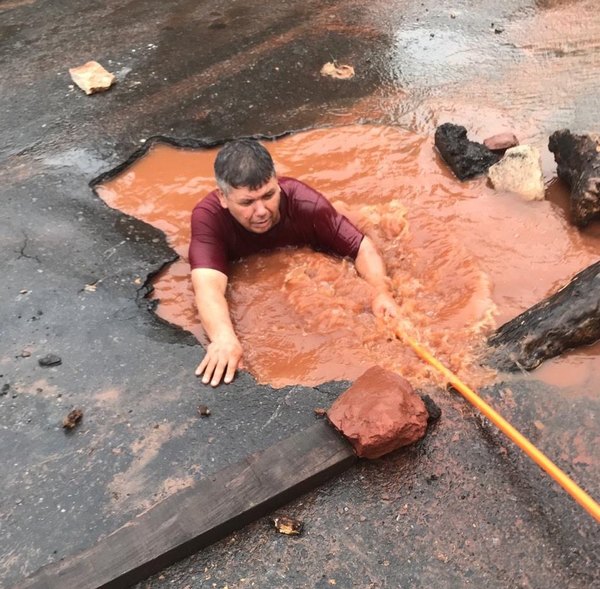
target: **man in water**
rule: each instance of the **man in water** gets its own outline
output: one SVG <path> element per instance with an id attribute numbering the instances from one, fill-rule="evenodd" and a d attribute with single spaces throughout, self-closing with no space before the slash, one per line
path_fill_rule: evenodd
<path id="1" fill-rule="evenodd" d="M 229 262 L 261 251 L 290 246 L 309 246 L 316 250 L 352 259 L 359 275 L 373 287 L 372 311 L 378 317 L 396 317 L 397 306 L 393 298 L 384 263 L 372 240 L 364 235 L 323 196 L 298 180 L 276 176 L 273 161 L 268 151 L 257 140 L 243 139 L 227 143 L 219 152 L 214 167 L 218 188 L 197 204 L 192 213 L 189 258 L 192 270 L 191 274 L 199 316 L 210 341 L 203 359 L 195 371 L 204 383 L 216 386 L 222 381 L 230 383 L 241 363 L 243 350 L 233 328 L 226 297 Z"/>

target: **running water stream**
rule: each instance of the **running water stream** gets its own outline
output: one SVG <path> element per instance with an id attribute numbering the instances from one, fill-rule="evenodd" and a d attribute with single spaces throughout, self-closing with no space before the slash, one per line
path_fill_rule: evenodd
<path id="1" fill-rule="evenodd" d="M 596 260 L 600 239 L 593 230 L 581 232 L 569 225 L 566 212 L 567 192 L 560 182 L 550 181 L 547 201 L 527 202 L 517 195 L 498 193 L 488 187 L 484 177 L 461 184 L 438 158 L 430 138 L 393 127 L 356 125 L 307 131 L 266 143 L 274 158 L 278 174 L 297 177 L 320 191 L 376 241 L 384 257 L 401 310 L 403 326 L 464 380 L 477 387 L 489 382 L 494 375 L 479 365 L 478 355 L 489 332 L 557 289 L 579 271 Z M 370 287 L 358 277 L 351 262 L 303 249 L 288 249 L 255 256 L 233 263 L 228 295 L 235 327 L 245 351 L 245 366 L 260 382 L 280 386 L 295 383 L 314 385 L 332 379 L 354 379 L 375 362 L 402 374 L 418 387 L 439 378 L 400 342 L 393 338 L 390 327 L 375 319 L 370 311 Z M 160 301 L 156 312 L 164 319 L 191 331 L 206 344 L 204 335 L 196 317 L 187 259 L 190 213 L 195 203 L 215 187 L 212 168 L 217 149 L 185 150 L 159 144 L 119 176 L 97 188 L 100 195 L 109 205 L 162 229 L 181 258 L 155 279 L 153 296 Z M 577 386 L 584 395 L 595 374 L 600 375 L 599 349 L 596 345 L 545 363 L 533 375 L 557 386 Z"/>

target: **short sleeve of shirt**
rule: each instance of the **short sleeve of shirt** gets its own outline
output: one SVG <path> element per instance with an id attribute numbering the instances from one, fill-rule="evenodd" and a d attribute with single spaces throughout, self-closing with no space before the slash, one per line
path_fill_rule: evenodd
<path id="1" fill-rule="evenodd" d="M 198 204 L 193 211 L 191 221 L 191 238 L 189 250 L 189 261 L 192 269 L 201 268 L 208 268 L 218 270 L 226 275 L 228 271 L 228 262 L 225 231 L 228 230 L 224 226 L 219 211 L 215 209 L 215 204 L 210 196 Z M 221 206 L 216 203 L 216 207 Z"/>

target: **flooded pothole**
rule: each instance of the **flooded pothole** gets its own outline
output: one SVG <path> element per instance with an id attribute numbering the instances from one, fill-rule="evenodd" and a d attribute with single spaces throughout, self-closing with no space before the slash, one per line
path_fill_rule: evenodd
<path id="1" fill-rule="evenodd" d="M 596 261 L 600 240 L 593 231 L 580 232 L 569 225 L 564 209 L 565 191 L 559 182 L 550 182 L 547 201 L 526 202 L 516 195 L 494 192 L 483 178 L 460 184 L 437 157 L 431 138 L 393 127 L 357 125 L 307 131 L 267 142 L 279 175 L 296 177 L 323 193 L 374 239 L 383 254 L 403 316 L 419 340 L 461 377 L 476 387 L 486 383 L 494 376 L 478 365 L 477 354 L 487 334 L 568 281 L 576 272 Z M 287 249 L 253 256 L 233 264 L 227 295 L 236 331 L 245 350 L 245 366 L 260 382 L 280 386 L 299 383 L 311 386 L 329 380 L 354 379 L 375 362 L 402 374 L 419 387 L 437 378 L 413 353 L 392 337 L 389 326 L 377 321 L 370 311 L 370 288 L 357 276 L 352 263 L 304 249 Z M 107 204 L 163 230 L 180 259 L 155 278 L 153 297 L 160 301 L 156 310 L 159 316 L 194 333 L 201 342 L 205 338 L 196 315 L 187 259 L 191 211 L 197 202 L 214 189 L 213 164 L 218 149 L 184 149 L 157 142 L 142 158 L 96 189 Z M 558 386 L 586 387 L 600 372 L 597 348 L 588 348 L 548 362 L 533 375 Z"/>

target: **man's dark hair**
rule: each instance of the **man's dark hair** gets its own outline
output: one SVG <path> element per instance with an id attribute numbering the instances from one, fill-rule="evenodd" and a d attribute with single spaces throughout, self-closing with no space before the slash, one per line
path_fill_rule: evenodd
<path id="1" fill-rule="evenodd" d="M 222 147 L 217 156 L 214 166 L 216 180 L 219 187 L 226 196 L 232 188 L 246 187 L 252 190 L 257 190 L 270 180 L 275 173 L 274 163 L 267 149 L 255 139 L 239 139 L 228 143 Z"/>

